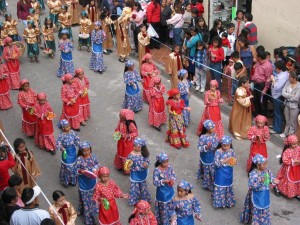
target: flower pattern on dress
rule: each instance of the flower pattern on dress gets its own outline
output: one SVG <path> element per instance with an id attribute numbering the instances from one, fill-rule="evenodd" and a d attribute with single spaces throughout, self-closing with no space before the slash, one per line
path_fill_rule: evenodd
<path id="1" fill-rule="evenodd" d="M 198 215 L 200 218 L 201 206 L 199 201 L 194 195 L 192 198 L 184 200 L 174 199 L 173 198 L 172 205 L 173 203 L 173 208 L 175 211 L 177 217 L 182 217 L 180 218 L 186 217 L 192 215 Z"/>
<path id="2" fill-rule="evenodd" d="M 73 75 L 74 75 L 75 70 L 73 62 L 73 58 L 71 56 L 71 60 L 66 61 L 62 59 L 62 55 L 60 58 L 59 67 L 57 72 L 57 76 L 60 77 L 61 77 L 66 74 L 69 73 Z M 58 50 L 66 53 L 68 52 L 72 52 L 74 49 L 74 47 L 71 41 L 70 40 L 66 41 L 60 40 L 58 43 Z"/>
<path id="3" fill-rule="evenodd" d="M 101 71 L 105 70 L 105 68 L 103 58 L 102 44 L 105 39 L 106 39 L 106 35 L 104 31 L 102 30 L 99 31 L 93 30 L 91 35 L 91 39 L 92 43 L 96 45 L 100 45 L 99 52 L 94 52 L 93 47 L 92 48 L 92 54 L 91 56 L 89 68 L 92 70 L 97 71 Z M 101 48 L 101 52 L 100 50 Z"/>
<path id="4" fill-rule="evenodd" d="M 81 112 L 83 120 L 87 121 L 90 117 L 90 103 L 89 96 L 87 92 L 89 88 L 89 80 L 87 76 L 85 75 L 84 75 L 82 80 L 81 80 L 78 78 L 77 77 L 74 79 L 73 86 L 75 86 L 76 92 L 80 94 L 79 98 L 78 99 Z M 81 95 L 84 94 L 84 96 Z"/>
<path id="5" fill-rule="evenodd" d="M 182 100 L 183 98 L 185 107 L 189 107 L 189 95 L 190 83 L 189 81 L 185 79 L 185 80 L 179 82 L 178 85 L 178 89 L 180 93 L 181 98 Z M 184 123 L 186 127 L 188 127 L 190 120 L 190 111 L 183 109 L 183 113 Z"/>
<path id="6" fill-rule="evenodd" d="M 60 132 L 60 133 L 57 139 L 56 144 L 56 149 L 59 150 L 63 150 L 61 149 L 66 148 L 72 145 L 79 146 L 80 140 L 79 136 L 72 130 L 71 130 L 67 133 Z"/>

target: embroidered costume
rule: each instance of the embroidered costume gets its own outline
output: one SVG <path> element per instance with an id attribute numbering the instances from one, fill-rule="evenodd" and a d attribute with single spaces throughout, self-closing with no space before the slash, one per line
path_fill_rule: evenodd
<path id="1" fill-rule="evenodd" d="M 0 110 L 4 110 L 8 109 L 12 107 L 12 103 L 10 99 L 10 91 L 8 79 L 9 79 L 9 72 L 7 66 L 2 62 L 0 62 Z M 2 61 L 1 57 L 0 60 Z"/>
<path id="2" fill-rule="evenodd" d="M 56 204 L 52 204 L 52 207 L 49 207 L 49 210 L 51 218 L 55 221 L 56 225 L 70 225 L 75 225 L 75 221 L 77 217 L 77 214 L 74 208 L 70 202 L 66 201 L 65 200 L 65 204 L 61 207 L 56 206 Z M 58 218 L 57 217 L 56 213 L 57 211 L 58 215 L 60 218 L 64 223 L 65 224 L 62 224 Z M 56 212 L 54 212 L 53 209 L 54 208 Z"/>
<path id="3" fill-rule="evenodd" d="M 74 75 L 74 66 L 73 61 L 72 52 L 74 49 L 74 47 L 71 41 L 67 39 L 68 40 L 63 40 L 61 39 L 58 43 L 58 50 L 62 52 L 61 53 L 58 71 L 57 72 L 57 76 L 60 77 L 68 73 Z"/>

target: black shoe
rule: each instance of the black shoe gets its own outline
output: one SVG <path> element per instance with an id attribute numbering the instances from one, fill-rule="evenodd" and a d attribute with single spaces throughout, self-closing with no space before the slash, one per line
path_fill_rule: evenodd
<path id="1" fill-rule="evenodd" d="M 107 49 L 107 52 L 112 53 L 114 52 L 110 49 Z"/>
<path id="2" fill-rule="evenodd" d="M 80 128 L 76 129 L 72 129 L 75 131 L 80 132 Z"/>
<path id="3" fill-rule="evenodd" d="M 108 55 L 110 55 L 110 53 L 106 51 L 105 53 L 103 50 L 103 54 Z"/>
<path id="4" fill-rule="evenodd" d="M 97 71 L 101 74 L 103 74 L 103 71 Z"/>
<path id="5" fill-rule="evenodd" d="M 161 127 L 160 126 L 158 127 L 154 127 L 156 130 L 160 132 L 161 131 Z"/>
<path id="6" fill-rule="evenodd" d="M 295 196 L 294 198 L 298 200 L 299 202 L 300 200 L 300 196 Z"/>
<path id="7" fill-rule="evenodd" d="M 50 151 L 51 156 L 52 155 L 55 155 L 56 154 L 56 150 L 54 150 Z"/>
<path id="8" fill-rule="evenodd" d="M 281 195 L 280 190 L 279 192 L 278 188 L 275 187 L 274 190 L 275 195 L 278 197 L 282 196 Z"/>

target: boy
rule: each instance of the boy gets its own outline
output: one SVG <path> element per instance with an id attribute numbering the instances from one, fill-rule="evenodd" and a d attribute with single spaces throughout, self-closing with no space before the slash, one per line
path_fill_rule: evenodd
<path id="1" fill-rule="evenodd" d="M 227 46 L 226 52 L 224 48 L 224 52 L 226 56 L 226 66 L 228 63 L 228 61 L 231 56 L 231 55 L 234 50 L 234 46 L 236 37 L 234 33 L 235 27 L 236 26 L 232 23 L 230 23 L 227 25 L 227 29 L 226 31 L 221 33 L 220 36 L 222 40 L 222 44 L 223 46 L 223 41 Z M 227 37 L 226 39 L 226 35 L 227 33 Z M 228 43 L 229 41 L 229 45 Z M 223 66 L 225 66 L 224 64 Z"/>
<path id="2" fill-rule="evenodd" d="M 10 188 L 14 188 L 16 191 L 18 199 L 17 200 L 16 204 L 21 207 L 24 207 L 24 205 L 21 199 L 21 194 L 19 190 L 19 188 L 23 180 L 21 179 L 23 178 L 18 175 L 13 175 L 9 178 L 8 183 Z"/>
<path id="3" fill-rule="evenodd" d="M 248 40 L 249 40 L 249 44 L 254 46 L 255 48 L 258 43 L 257 32 L 257 26 L 252 22 L 253 18 L 253 15 L 250 13 L 246 13 L 244 17 L 245 27 L 246 28 L 248 28 L 250 32 Z"/>
<path id="4" fill-rule="evenodd" d="M 197 17 L 198 13 L 198 9 L 196 8 L 192 8 L 191 13 L 191 18 L 192 16 L 191 22 L 189 26 L 192 27 L 193 27 L 197 26 L 197 22 L 198 16 Z"/>
<path id="5" fill-rule="evenodd" d="M 15 211 L 20 209 L 21 207 L 16 204 L 18 200 L 18 196 L 16 190 L 13 188 L 9 187 L 5 189 L 2 194 L 2 200 L 5 205 L 5 207 L 4 218 L 6 222 L 9 222 L 12 215 Z"/>

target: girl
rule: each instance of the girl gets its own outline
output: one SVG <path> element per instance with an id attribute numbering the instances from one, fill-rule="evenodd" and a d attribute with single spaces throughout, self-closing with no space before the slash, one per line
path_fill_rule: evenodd
<path id="1" fill-rule="evenodd" d="M 54 58 L 54 54 L 56 50 L 56 47 L 54 33 L 54 25 L 49 16 L 48 15 L 45 19 L 44 25 L 42 30 L 45 42 L 45 51 L 46 53 L 50 53 L 49 55 L 52 59 Z"/>
<path id="2" fill-rule="evenodd" d="M 49 151 L 53 156 L 55 153 L 55 145 L 54 134 L 53 123 L 52 121 L 55 115 L 54 115 L 52 107 L 50 105 L 47 100 L 47 95 L 44 93 L 39 93 L 37 96 L 38 103 L 35 106 L 35 113 L 37 116 L 37 123 L 35 137 L 35 144 L 37 145 L 42 149 L 46 149 L 46 151 Z"/>
<path id="3" fill-rule="evenodd" d="M 117 127 L 115 130 L 115 134 L 119 134 L 119 137 L 117 141 L 117 152 L 115 156 L 114 163 L 115 167 L 119 170 L 123 170 L 125 162 L 130 152 L 133 150 L 134 146 L 134 140 L 138 135 L 138 130 L 136 124 L 134 120 L 134 112 L 128 109 L 122 109 L 119 114 L 120 119 L 118 123 Z M 128 174 L 128 171 L 124 171 L 125 174 Z"/>
<path id="4" fill-rule="evenodd" d="M 53 24 L 57 27 L 59 26 L 58 17 L 59 11 L 60 13 L 61 1 L 59 0 L 48 0 L 47 3 L 47 4 L 49 8 L 49 17 L 50 17 Z"/>
<path id="5" fill-rule="evenodd" d="M 213 195 L 212 193 L 213 201 L 213 207 L 218 208 L 222 208 L 226 207 L 230 208 L 234 206 L 236 202 L 233 187 L 233 167 L 236 163 L 236 157 L 232 147 L 232 139 L 228 136 L 223 136 L 221 140 L 220 139 L 221 148 L 218 149 L 215 154 L 214 165 L 215 163 L 215 177 Z"/>
<path id="6" fill-rule="evenodd" d="M 28 24 L 29 21 L 33 21 L 34 26 L 38 28 L 39 28 L 40 24 L 40 17 L 39 15 L 34 8 L 30 8 L 29 11 L 30 14 L 28 15 L 26 19 Z"/>
<path id="7" fill-rule="evenodd" d="M 61 119 L 65 119 L 68 120 L 71 125 L 72 129 L 77 130 L 75 131 L 80 131 L 80 125 L 83 121 L 82 115 L 80 111 L 79 104 L 79 94 L 73 84 L 74 79 L 71 74 L 66 74 L 62 77 L 63 85 L 61 91 L 61 100 L 63 101 L 63 105 L 62 110 Z M 85 125 L 85 123 L 82 124 Z"/>
<path id="8" fill-rule="evenodd" d="M 235 138 L 240 139 L 246 139 L 247 137 L 248 130 L 250 129 L 252 122 L 251 98 L 253 98 L 253 96 L 250 92 L 249 78 L 245 76 L 246 77 L 241 77 L 239 80 L 239 86 L 236 91 L 235 93 L 233 105 L 230 115 L 229 122 L 229 130 L 233 135 Z"/>
<path id="9" fill-rule="evenodd" d="M 3 54 L 3 58 L 5 61 L 8 68 L 9 74 L 9 78 L 8 80 L 10 88 L 11 89 L 16 90 L 14 89 L 19 89 L 20 85 L 20 61 L 19 63 L 20 52 L 17 46 L 13 44 L 13 42 L 12 38 L 8 37 L 6 37 L 3 42 L 5 47 L 4 46 Z"/>
<path id="10" fill-rule="evenodd" d="M 90 102 L 88 93 L 89 85 L 89 80 L 85 74 L 83 69 L 82 68 L 78 68 L 77 70 L 76 68 L 75 75 L 74 84 L 78 94 L 79 92 L 78 102 L 80 110 L 82 114 L 83 120 L 81 123 L 81 125 L 86 125 L 86 120 L 87 122 L 90 117 Z"/>
<path id="11" fill-rule="evenodd" d="M 92 53 L 89 66 L 91 70 L 94 70 L 94 72 L 99 72 L 101 75 L 105 69 L 105 68 L 103 60 L 102 44 L 105 39 L 106 39 L 106 35 L 104 31 L 103 32 L 101 24 L 102 25 L 100 21 L 96 21 L 98 22 L 95 22 L 95 28 L 92 32 L 91 36 L 92 46 Z"/>
<path id="12" fill-rule="evenodd" d="M 179 79 L 178 85 L 178 89 L 180 93 L 180 97 L 184 102 L 184 106 L 188 108 L 189 106 L 189 102 L 190 92 L 189 90 L 191 85 L 187 78 L 188 76 L 188 71 L 184 69 L 180 69 L 182 70 L 178 71 L 178 81 Z M 188 127 L 190 120 L 190 114 L 189 110 L 184 109 L 182 110 L 184 122 L 185 127 Z"/>
<path id="13" fill-rule="evenodd" d="M 266 116 L 258 115 L 254 120 L 256 125 L 251 127 L 248 131 L 248 138 L 251 142 L 249 157 L 247 161 L 247 171 L 248 173 L 251 167 L 252 159 L 256 154 L 260 154 L 266 158 L 268 158 L 267 148 L 266 143 L 270 138 L 270 134 L 268 126 L 266 125 L 267 121 L 267 120 Z"/>
<path id="14" fill-rule="evenodd" d="M 219 141 L 223 136 L 224 132 L 223 126 L 221 118 L 220 104 L 223 103 L 223 99 L 221 97 L 220 91 L 216 89 L 218 89 L 218 82 L 215 80 L 211 80 L 210 83 L 210 90 L 206 91 L 204 101 L 204 103 L 206 106 L 202 115 L 200 122 L 198 126 L 198 130 L 197 135 L 200 136 L 198 135 L 202 132 L 203 126 L 203 122 L 208 119 L 212 120 L 214 122 L 215 126 L 216 133 L 218 137 Z"/>
<path id="15" fill-rule="evenodd" d="M 77 0 L 65 0 L 65 2 L 68 6 L 68 12 L 71 16 L 71 20 L 70 23 L 72 26 L 80 24 L 79 23 L 79 8 L 78 10 L 79 6 L 79 1 Z"/>
<path id="16" fill-rule="evenodd" d="M 142 64 L 140 67 L 141 75 L 143 79 L 143 100 L 147 103 L 149 103 L 150 99 L 150 95 L 149 88 L 150 81 L 154 76 L 159 75 L 159 72 L 152 59 L 152 55 L 149 53 L 148 53 L 144 55 L 142 59 Z"/>
<path id="17" fill-rule="evenodd" d="M 277 175 L 277 179 L 279 180 L 279 183 L 274 189 L 277 196 L 283 195 L 289 198 L 295 198 L 300 201 L 300 179 L 299 175 L 300 169 L 299 164 L 300 166 L 300 148 L 298 145 L 298 139 L 296 135 L 291 135 L 286 138 L 285 145 L 282 153 L 281 160 L 281 167 Z"/>
<path id="18" fill-rule="evenodd" d="M 27 28 L 24 29 L 23 36 L 27 44 L 27 55 L 29 59 L 30 57 L 30 62 L 33 63 L 35 59 L 35 62 L 39 63 L 38 57 L 39 55 L 39 49 L 38 42 L 40 31 L 38 27 L 36 27 L 33 20 L 29 20 L 31 21 L 28 21 L 28 25 Z"/>
<path id="19" fill-rule="evenodd" d="M 196 86 L 195 90 L 197 91 L 201 90 L 200 91 L 202 94 L 205 90 L 206 86 L 206 66 L 205 68 L 207 61 L 207 54 L 205 44 L 203 41 L 197 43 L 197 48 L 194 59 L 196 61 L 192 62 L 195 63 L 195 72 L 194 81 L 192 81 L 192 84 L 196 84 Z"/>
<path id="20" fill-rule="evenodd" d="M 66 187 L 70 184 L 70 185 L 75 186 L 77 182 L 76 161 L 76 145 L 78 148 L 80 140 L 78 135 L 72 130 L 70 125 L 68 121 L 64 119 L 62 119 L 57 125 L 57 126 L 61 131 L 56 141 L 56 149 L 60 151 L 62 151 L 62 155 L 60 173 L 59 178 L 60 176 L 60 183 Z"/>
<path id="21" fill-rule="evenodd" d="M 23 79 L 20 83 L 20 89 L 18 95 L 18 105 L 21 107 L 22 111 L 22 132 L 26 134 L 29 137 L 34 137 L 37 120 L 37 118 L 34 112 L 35 110 L 34 106 L 36 105 L 37 101 L 37 94 L 31 89 L 29 85 L 29 81 L 25 79 Z"/>
<path id="22" fill-rule="evenodd" d="M 68 32 L 69 38 L 73 43 L 73 38 L 71 26 L 72 16 L 68 11 L 68 6 L 66 5 L 62 5 L 61 8 L 61 13 L 59 13 L 58 20 L 60 24 L 60 27 L 58 33 L 58 37 L 60 38 L 62 37 L 62 33 L 60 33 L 64 30 L 67 30 Z"/>
<path id="23" fill-rule="evenodd" d="M 81 13 L 81 17 L 79 20 L 80 27 L 79 30 L 78 48 L 80 51 L 82 46 L 86 46 L 87 47 L 87 51 L 90 52 L 91 36 L 90 38 L 91 29 L 91 25 L 92 25 L 91 21 L 88 17 L 88 15 L 86 11 L 82 11 Z M 85 36 L 84 38 L 82 37 Z M 87 37 L 89 38 L 86 38 Z"/>
<path id="24" fill-rule="evenodd" d="M 108 10 L 104 8 L 101 13 L 100 18 L 100 20 L 102 24 L 103 30 L 106 35 L 106 39 L 103 42 L 103 54 L 107 54 L 108 55 L 113 52 L 112 50 L 113 46 L 112 31 L 112 26 L 113 22 L 111 18 Z M 92 0 L 91 3 L 93 2 Z M 91 17 L 90 19 L 92 20 Z"/>
<path id="25" fill-rule="evenodd" d="M 126 199 L 128 198 L 128 194 L 124 194 L 114 181 L 110 179 L 110 172 L 108 168 L 106 167 L 100 167 L 97 173 L 98 177 L 101 180 L 97 183 L 93 197 L 93 200 L 99 204 L 99 223 L 102 224 L 120 224 L 119 219 L 119 214 L 118 209 L 115 198 L 122 198 Z"/>
<path id="26" fill-rule="evenodd" d="M 74 75 L 74 66 L 73 61 L 72 52 L 74 49 L 74 47 L 72 43 L 68 38 L 69 33 L 68 30 L 65 29 L 61 31 L 61 38 L 58 43 L 58 50 L 62 52 L 61 53 L 58 71 L 57 72 L 57 76 L 60 77 L 68 73 L 69 73 L 72 75 Z"/>
<path id="27" fill-rule="evenodd" d="M 138 72 L 134 67 L 134 63 L 132 61 L 128 61 L 125 63 L 124 76 L 124 82 L 126 85 L 125 98 L 122 107 L 126 109 L 130 109 L 135 112 L 139 112 L 142 108 L 143 102 L 140 94 L 140 90 L 138 84 L 141 80 L 141 78 Z"/>
<path id="28" fill-rule="evenodd" d="M 13 169 L 12 168 L 13 172 L 21 177 L 23 181 L 18 188 L 19 192 L 22 193 L 23 189 L 26 188 L 31 188 L 35 186 L 34 179 L 35 181 L 37 177 L 41 175 L 41 172 L 36 160 L 35 159 L 33 152 L 26 147 L 25 141 L 21 138 L 17 138 L 14 142 L 14 149 L 17 155 L 20 159 L 22 163 L 22 165 L 19 160 L 15 159 L 16 163 Z M 24 164 L 25 168 L 23 166 Z"/>
<path id="29" fill-rule="evenodd" d="M 199 33 L 201 34 L 203 42 L 206 44 L 208 43 L 209 35 L 209 30 L 204 18 L 202 16 L 197 18 L 197 26 L 196 26 Z"/>
<path id="30" fill-rule="evenodd" d="M 149 154 L 148 150 L 146 146 L 146 140 L 142 138 L 136 138 L 134 141 L 134 149 L 129 155 L 127 159 L 127 163 L 133 164 L 130 167 L 130 179 L 131 183 L 130 186 L 130 194 L 128 202 L 129 205 L 135 205 L 138 201 L 143 200 L 148 201 L 146 202 L 151 202 L 151 197 L 147 187 L 147 183 L 146 182 L 148 175 L 149 169 L 148 171 L 149 164 L 150 166 Z"/>
<path id="31" fill-rule="evenodd" d="M 0 22 L 0 58 L 3 54 L 4 46 L 4 40 L 8 35 L 6 30 L 5 30 L 2 22 Z"/>
<path id="32" fill-rule="evenodd" d="M 41 15 L 40 14 L 41 11 L 45 10 L 45 8 L 43 0 L 31 0 L 31 5 L 34 10 L 35 10 L 37 15 Z M 40 2 L 43 4 L 42 6 L 40 3 Z"/>
<path id="33" fill-rule="evenodd" d="M 7 67 L 5 63 L 3 62 L 1 56 L 0 59 L 0 110 L 6 110 L 12 107 L 12 103 L 10 99 L 10 90 L 8 80 L 9 72 Z"/>
<path id="34" fill-rule="evenodd" d="M 146 26 L 143 23 L 140 27 L 140 32 L 137 37 L 138 39 L 138 51 L 139 65 L 140 69 L 143 62 L 144 62 L 144 57 L 146 53 L 150 54 L 149 43 L 150 45 L 150 39 L 151 39 L 147 32 Z"/>
<path id="35" fill-rule="evenodd" d="M 176 180 L 176 176 L 172 166 L 169 164 L 169 160 L 168 155 L 164 153 L 160 153 L 156 158 L 155 168 L 153 172 L 153 184 L 157 187 L 156 191 L 155 214 L 158 224 L 170 224 L 170 220 L 174 215 L 170 213 L 173 208 L 172 201 L 175 193 L 173 185 Z"/>
<path id="36" fill-rule="evenodd" d="M 253 158 L 251 169 L 249 175 L 249 179 L 248 183 L 249 189 L 245 200 L 243 212 L 241 213 L 240 220 L 243 223 L 247 224 L 249 223 L 254 224 L 258 224 L 271 225 L 270 214 L 270 191 L 269 189 L 270 183 L 277 184 L 279 181 L 275 178 L 271 172 L 267 167 L 267 159 L 260 154 L 256 154 Z"/>
<path id="37" fill-rule="evenodd" d="M 172 202 L 174 210 L 175 210 L 175 215 L 172 220 L 177 222 L 178 225 L 194 225 L 194 216 L 197 220 L 201 221 L 201 217 L 200 212 L 201 208 L 199 200 L 192 193 L 193 186 L 185 180 L 181 180 L 178 185 L 177 188 L 177 194 L 173 200 Z"/>
<path id="38" fill-rule="evenodd" d="M 131 225 L 144 224 L 153 225 L 157 225 L 157 221 L 151 210 L 151 206 L 147 201 L 141 200 L 135 206 L 135 208 L 133 212 L 130 217 L 129 216 L 128 223 Z"/>
<path id="39" fill-rule="evenodd" d="M 171 89 L 177 88 L 178 86 L 178 71 L 182 69 L 182 60 L 180 52 L 180 46 L 176 45 L 175 45 L 171 54 L 170 52 L 166 65 L 165 70 L 167 74 L 169 74 L 171 82 Z"/>
<path id="40" fill-rule="evenodd" d="M 186 136 L 183 116 L 181 112 L 185 109 L 190 110 L 190 108 L 184 106 L 184 102 L 185 101 L 180 98 L 180 93 L 178 89 L 172 89 L 168 91 L 169 98 L 166 103 L 169 116 L 168 129 L 166 133 L 167 134 L 166 141 L 170 143 L 170 146 L 172 146 L 178 149 L 181 149 L 181 147 L 187 148 L 189 146 L 189 142 L 186 140 Z"/>
<path id="41" fill-rule="evenodd" d="M 5 17 L 4 26 L 5 30 L 6 30 L 8 35 L 12 40 L 13 42 L 18 41 L 19 41 L 19 38 L 17 26 L 18 23 L 17 20 L 13 19 L 12 18 L 11 14 L 7 13 L 6 13 L 4 17 Z"/>
<path id="42" fill-rule="evenodd" d="M 150 88 L 149 92 L 150 92 L 149 112 L 148 117 L 148 124 L 154 126 L 155 130 L 161 131 L 161 125 L 165 123 L 166 123 L 167 119 L 165 108 L 165 103 L 163 95 L 164 95 L 165 91 L 165 86 L 162 84 L 161 79 L 159 76 L 155 76 L 151 78 L 149 86 Z"/>
<path id="43" fill-rule="evenodd" d="M 61 190 L 57 190 L 53 192 L 52 196 L 54 203 L 49 207 L 49 211 L 51 218 L 55 221 L 56 225 L 62 225 L 66 224 L 67 225 L 75 225 L 76 217 L 77 219 L 77 214 L 74 208 L 70 202 L 66 200 L 65 195 Z M 61 222 L 62 220 L 63 224 Z"/>
<path id="44" fill-rule="evenodd" d="M 217 149 L 219 143 L 218 138 L 215 132 L 214 127 L 215 129 L 215 125 L 212 120 L 208 120 L 204 121 L 204 128 L 199 138 L 198 144 L 198 148 L 200 151 L 200 155 L 199 168 L 197 174 L 197 178 L 198 180 L 203 179 L 202 184 L 202 188 L 210 190 L 208 191 L 213 191 L 214 183 L 215 167 L 214 162 L 215 152 Z"/>
<path id="45" fill-rule="evenodd" d="M 78 214 L 83 215 L 84 219 L 84 225 L 92 225 L 96 224 L 95 216 L 94 215 L 98 212 L 96 202 L 93 198 L 93 194 L 94 194 L 97 181 L 96 178 L 97 178 L 96 174 L 98 169 L 100 165 L 99 162 L 94 154 L 92 154 L 92 150 L 91 146 L 89 142 L 84 141 L 80 143 L 80 147 L 78 153 L 76 167 L 77 165 L 79 188 L 79 199 Z"/>
<path id="46" fill-rule="evenodd" d="M 89 4 L 86 6 L 86 10 L 88 14 L 88 18 L 89 18 L 92 24 L 91 27 L 92 31 L 94 29 L 93 24 L 97 21 L 98 17 L 98 10 L 95 4 L 95 1 L 93 0 L 91 0 Z M 107 9 L 105 9 L 106 11 L 107 13 Z M 109 16 L 108 18 L 110 18 Z M 103 10 L 104 12 L 104 9 Z"/>

